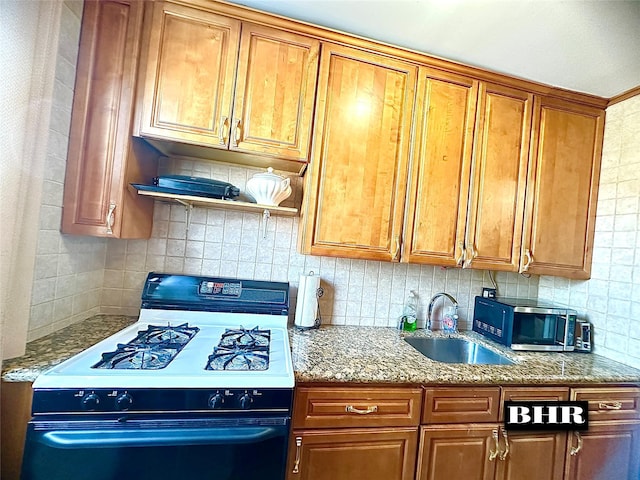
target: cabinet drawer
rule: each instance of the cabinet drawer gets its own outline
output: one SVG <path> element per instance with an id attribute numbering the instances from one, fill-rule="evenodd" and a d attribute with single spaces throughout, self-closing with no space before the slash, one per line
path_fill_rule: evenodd
<path id="1" fill-rule="evenodd" d="M 541 387 L 502 387 L 502 401 L 500 404 L 500 415 L 499 420 L 504 421 L 504 401 L 567 401 L 569 398 L 569 387 Z"/>
<path id="2" fill-rule="evenodd" d="M 361 427 L 376 426 L 417 426 L 419 422 L 422 390 L 418 388 L 341 388 L 301 387 L 296 390 L 293 417 L 293 428 Z"/>
<path id="3" fill-rule="evenodd" d="M 571 400 L 580 400 L 589 402 L 589 421 L 602 420 L 615 420 L 640 419 L 640 388 L 629 387 L 629 388 L 620 387 L 618 388 L 576 388 L 571 390 Z"/>
<path id="4" fill-rule="evenodd" d="M 485 422 L 497 422 L 499 413 L 500 387 L 463 387 L 461 388 L 431 388 L 426 389 L 422 418 L 422 423 L 462 423 Z"/>

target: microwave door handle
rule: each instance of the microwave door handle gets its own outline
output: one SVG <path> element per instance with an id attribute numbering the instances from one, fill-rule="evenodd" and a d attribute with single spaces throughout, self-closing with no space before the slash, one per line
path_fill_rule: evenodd
<path id="1" fill-rule="evenodd" d="M 95 448 L 167 446 L 234 444 L 245 444 L 259 442 L 280 436 L 287 436 L 287 429 L 283 426 L 263 427 L 205 428 L 158 428 L 136 429 L 117 429 L 63 430 L 56 430 L 43 433 L 40 438 L 40 442 L 50 447 L 62 449 Z"/>

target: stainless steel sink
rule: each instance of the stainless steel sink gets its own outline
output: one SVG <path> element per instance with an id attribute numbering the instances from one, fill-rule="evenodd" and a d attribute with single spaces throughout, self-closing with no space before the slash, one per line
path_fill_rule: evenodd
<path id="1" fill-rule="evenodd" d="M 452 338 L 436 337 L 432 338 L 416 337 L 406 337 L 403 339 L 424 355 L 433 360 L 446 363 L 477 364 L 512 365 L 514 362 L 499 354 L 476 343 L 458 338 Z"/>

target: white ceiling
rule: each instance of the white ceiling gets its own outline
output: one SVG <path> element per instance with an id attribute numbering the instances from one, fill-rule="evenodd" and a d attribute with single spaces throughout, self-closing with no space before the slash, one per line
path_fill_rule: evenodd
<path id="1" fill-rule="evenodd" d="M 235 3 L 401 46 L 471 65 L 556 86 L 610 98 L 640 85 L 640 0 L 356 0 L 231 0 Z"/>

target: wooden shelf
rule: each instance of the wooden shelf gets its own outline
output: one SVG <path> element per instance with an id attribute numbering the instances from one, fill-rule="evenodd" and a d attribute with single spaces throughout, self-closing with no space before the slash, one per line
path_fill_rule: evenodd
<path id="1" fill-rule="evenodd" d="M 179 203 L 186 206 L 197 206 L 211 208 L 233 209 L 247 212 L 262 213 L 266 210 L 272 215 L 289 216 L 298 216 L 298 209 L 290 207 L 273 206 L 254 203 L 230 200 L 226 200 L 196 196 L 137 190 L 137 194 L 156 198 L 160 200 Z"/>

